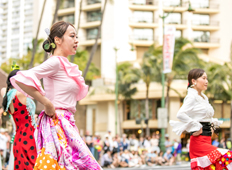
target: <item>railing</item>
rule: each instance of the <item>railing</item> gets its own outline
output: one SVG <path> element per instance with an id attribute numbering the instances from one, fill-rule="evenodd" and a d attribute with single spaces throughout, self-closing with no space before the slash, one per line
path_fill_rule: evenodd
<path id="1" fill-rule="evenodd" d="M 83 20 L 83 21 L 88 22 L 101 21 L 101 16 L 90 16 L 92 17 L 88 16 L 84 19 Z M 100 13 L 100 15 L 101 15 L 101 14 Z"/>
<path id="2" fill-rule="evenodd" d="M 219 4 L 215 4 L 211 3 L 207 4 L 201 3 L 191 3 L 192 7 L 192 8 L 197 9 L 195 8 L 206 9 L 219 9 Z"/>
<path id="3" fill-rule="evenodd" d="M 151 17 L 152 18 L 146 17 L 132 17 L 128 19 L 130 20 L 128 21 L 135 23 L 153 23 L 156 21 Z"/>
<path id="4" fill-rule="evenodd" d="M 152 35 L 144 35 L 140 34 L 142 35 L 136 34 L 132 34 L 134 35 L 130 35 L 129 38 L 130 40 L 134 40 L 147 41 L 153 41 L 154 40 L 154 36 Z"/>
<path id="5" fill-rule="evenodd" d="M 164 7 L 186 7 L 186 4 L 181 2 L 181 1 L 178 3 L 177 3 L 174 1 L 164 1 L 163 4 Z"/>
<path id="6" fill-rule="evenodd" d="M 197 20 L 193 20 L 192 23 L 192 25 L 201 26 L 219 26 L 219 21 L 205 21 Z"/>
<path id="7" fill-rule="evenodd" d="M 170 20 L 168 21 L 166 20 L 165 24 L 172 24 L 176 25 L 181 24 L 187 24 L 187 21 L 185 19 L 184 21 L 178 20 Z"/>
<path id="8" fill-rule="evenodd" d="M 212 43 L 220 43 L 220 39 L 216 38 L 213 38 L 201 36 L 202 37 L 196 37 L 192 40 L 195 42 L 199 42 Z"/>
<path id="9" fill-rule="evenodd" d="M 96 4 L 101 3 L 101 0 L 86 0 L 85 4 L 86 3 L 88 5 Z"/>
<path id="10" fill-rule="evenodd" d="M 129 3 L 133 5 L 158 5 L 158 2 L 155 0 L 130 0 Z"/>

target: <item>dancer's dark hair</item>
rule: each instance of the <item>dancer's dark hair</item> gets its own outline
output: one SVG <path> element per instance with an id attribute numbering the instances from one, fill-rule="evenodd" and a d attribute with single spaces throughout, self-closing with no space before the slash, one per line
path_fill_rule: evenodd
<path id="1" fill-rule="evenodd" d="M 192 83 L 192 79 L 196 80 L 204 74 L 206 72 L 202 69 L 194 69 L 190 70 L 190 71 L 188 75 L 188 88 L 192 86 L 190 85 L 194 84 Z"/>
<path id="2" fill-rule="evenodd" d="M 11 77 L 15 76 L 18 71 L 21 71 L 19 70 L 14 70 L 10 72 L 7 78 L 6 84 L 7 82 L 7 87 L 5 95 L 3 99 L 2 105 L 4 110 L 6 109 L 7 105 L 7 99 L 8 101 L 7 97 L 7 93 L 10 89 L 14 88 L 11 83 L 10 80 Z"/>
<path id="3" fill-rule="evenodd" d="M 52 25 L 52 26 L 50 30 L 50 33 L 47 39 L 44 41 L 42 46 L 45 51 L 49 53 L 54 51 L 56 49 L 56 45 L 54 49 L 50 44 L 50 48 L 49 49 L 45 49 L 45 45 L 48 44 L 54 43 L 55 44 L 54 38 L 57 37 L 62 38 L 66 31 L 69 25 L 70 25 L 74 28 L 75 28 L 71 23 L 63 21 L 59 21 Z"/>

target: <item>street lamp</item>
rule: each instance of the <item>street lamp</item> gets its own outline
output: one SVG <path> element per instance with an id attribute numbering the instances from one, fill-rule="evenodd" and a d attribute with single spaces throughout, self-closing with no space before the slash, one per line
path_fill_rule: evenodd
<path id="1" fill-rule="evenodd" d="M 117 58 L 117 54 L 118 48 L 114 47 L 115 55 L 115 59 L 116 71 L 115 69 L 116 73 L 116 77 L 115 88 L 115 136 L 117 133 L 117 125 L 118 121 L 117 123 L 118 117 L 118 71 Z"/>
<path id="2" fill-rule="evenodd" d="M 162 70 L 162 77 L 161 75 L 162 85 L 162 93 L 161 104 L 161 108 L 165 108 L 165 102 L 164 93 L 165 79 L 165 75 Z M 173 9 L 173 10 L 165 15 L 161 16 L 159 16 L 162 20 L 163 22 L 162 26 L 163 30 L 163 49 L 164 47 L 164 43 L 165 45 L 164 40 L 165 42 L 164 35 L 164 28 L 165 20 L 169 15 L 171 13 L 175 10 L 175 6 Z M 163 128 L 161 128 L 161 150 L 164 151 L 165 151 L 165 147 L 164 142 L 165 144 L 165 137 L 164 139 L 165 133 L 165 129 Z M 195 10 L 191 7 L 191 3 L 190 0 L 187 2 L 189 6 L 188 7 L 187 11 L 189 12 L 193 12 Z"/>

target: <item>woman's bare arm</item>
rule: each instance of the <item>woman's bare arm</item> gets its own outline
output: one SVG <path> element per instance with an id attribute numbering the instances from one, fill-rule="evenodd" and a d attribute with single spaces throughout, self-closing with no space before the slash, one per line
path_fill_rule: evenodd
<path id="1" fill-rule="evenodd" d="M 55 118 L 55 109 L 53 105 L 49 99 L 48 99 L 44 96 L 36 89 L 34 87 L 28 86 L 20 82 L 16 81 L 16 84 L 26 93 L 42 104 L 44 105 L 45 109 L 45 113 L 49 116 L 53 118 Z"/>

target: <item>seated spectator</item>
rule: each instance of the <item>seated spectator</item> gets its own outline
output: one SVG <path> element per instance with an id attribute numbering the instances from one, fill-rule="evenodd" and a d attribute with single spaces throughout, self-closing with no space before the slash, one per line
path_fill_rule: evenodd
<path id="1" fill-rule="evenodd" d="M 103 159 L 102 162 L 102 166 L 104 167 L 111 168 L 115 168 L 113 164 L 113 160 L 111 155 L 111 151 L 108 150 L 103 156 L 102 159 Z"/>
<path id="2" fill-rule="evenodd" d="M 146 162 L 147 156 L 147 152 L 148 154 L 147 150 L 142 150 L 142 152 L 140 156 L 142 164 L 145 165 L 146 165 L 146 164 L 147 160 Z"/>
<path id="3" fill-rule="evenodd" d="M 158 158 L 157 154 L 153 151 L 152 152 L 147 154 L 147 164 L 150 166 L 152 166 L 157 163 L 157 158 Z"/>
<path id="4" fill-rule="evenodd" d="M 112 163 L 114 167 L 119 167 L 120 161 L 119 163 L 118 153 L 114 153 L 113 156 L 113 163 Z"/>
<path id="5" fill-rule="evenodd" d="M 129 163 L 129 162 L 132 158 L 133 155 L 127 150 L 126 149 L 122 155 L 123 159 L 125 159 L 125 161 L 128 165 Z"/>
<path id="6" fill-rule="evenodd" d="M 104 147 L 103 145 L 104 154 L 107 153 L 108 150 L 109 152 L 110 148 L 110 142 L 108 138 L 108 136 L 106 136 L 105 138 L 104 145 L 103 143 Z"/>
<path id="7" fill-rule="evenodd" d="M 174 161 L 174 158 L 172 154 L 171 155 L 171 150 L 168 149 L 164 155 L 163 157 L 167 163 L 167 165 L 172 165 Z"/>
<path id="8" fill-rule="evenodd" d="M 132 151 L 132 155 L 133 155 L 131 160 L 129 162 L 129 167 L 138 167 L 142 165 L 142 163 L 141 159 L 138 154 L 138 151 Z"/>
<path id="9" fill-rule="evenodd" d="M 122 149 L 119 153 L 118 157 L 119 163 L 119 167 L 128 167 L 128 161 L 126 161 L 126 160 L 123 156 L 124 151 L 123 153 Z"/>

